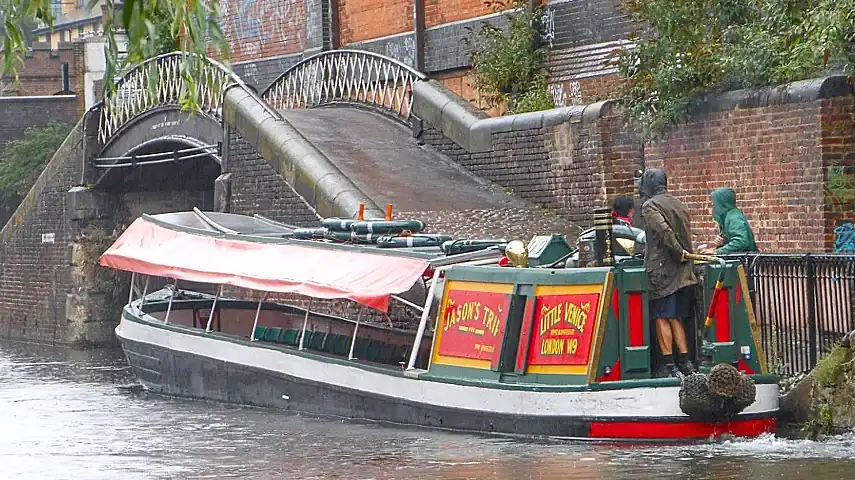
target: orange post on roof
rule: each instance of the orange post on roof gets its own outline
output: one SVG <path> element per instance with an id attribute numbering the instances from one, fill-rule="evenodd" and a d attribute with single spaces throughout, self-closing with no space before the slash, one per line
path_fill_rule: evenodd
<path id="1" fill-rule="evenodd" d="M 365 206 L 363 203 L 360 203 L 359 206 L 357 218 L 357 220 L 361 220 L 360 221 L 364 220 L 364 216 Z"/>
<path id="2" fill-rule="evenodd" d="M 392 219 L 393 204 L 390 203 L 386 205 L 386 211 L 385 220 L 387 221 L 391 221 Z"/>

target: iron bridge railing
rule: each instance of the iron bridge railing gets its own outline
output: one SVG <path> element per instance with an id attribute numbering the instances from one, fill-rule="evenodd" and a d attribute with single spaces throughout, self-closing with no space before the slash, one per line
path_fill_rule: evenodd
<path id="1" fill-rule="evenodd" d="M 782 374 L 791 375 L 808 371 L 815 367 L 818 361 L 842 336 L 855 329 L 855 256 L 824 254 L 789 255 L 785 254 L 747 254 L 726 256 L 732 260 L 740 260 L 746 268 L 756 317 L 761 331 L 761 342 L 771 367 Z"/>
<path id="2" fill-rule="evenodd" d="M 192 60 L 201 62 L 199 74 L 193 76 L 193 81 L 197 95 L 199 112 L 221 120 L 222 105 L 225 91 L 233 85 L 253 93 L 238 76 L 233 73 L 225 66 L 213 59 L 184 52 L 174 52 L 154 57 L 134 67 L 117 80 L 116 88 L 108 93 L 105 89 L 104 99 L 100 104 L 100 116 L 98 134 L 99 143 L 103 145 L 120 129 L 140 114 L 162 106 L 178 106 L 188 85 L 181 70 L 186 56 L 193 56 Z"/>
<path id="3" fill-rule="evenodd" d="M 315 55 L 298 63 L 278 77 L 262 94 L 262 98 L 271 106 L 278 109 L 311 108 L 325 105 L 344 104 L 354 104 L 371 107 L 384 113 L 389 113 L 406 122 L 410 119 L 413 99 L 413 84 L 426 79 L 425 75 L 398 61 L 375 53 L 355 50 L 332 50 Z"/>

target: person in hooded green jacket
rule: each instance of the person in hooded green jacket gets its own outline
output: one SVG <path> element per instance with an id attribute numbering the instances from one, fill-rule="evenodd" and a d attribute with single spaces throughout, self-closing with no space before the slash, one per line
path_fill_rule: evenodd
<path id="1" fill-rule="evenodd" d="M 720 236 L 714 249 L 705 249 L 704 253 L 714 253 L 718 255 L 757 251 L 754 235 L 745 216 L 736 206 L 736 193 L 730 188 L 718 188 L 711 193 L 713 208 L 713 216 L 720 229 Z"/>

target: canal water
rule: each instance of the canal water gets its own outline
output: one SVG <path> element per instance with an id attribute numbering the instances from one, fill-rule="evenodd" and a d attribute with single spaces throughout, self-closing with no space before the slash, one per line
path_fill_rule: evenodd
<path id="1" fill-rule="evenodd" d="M 599 445 L 553 441 L 533 441 L 296 416 L 272 410 L 168 398 L 141 391 L 119 350 L 79 351 L 17 343 L 0 343 L 0 479 L 191 479 L 212 478 L 299 479 L 619 479 L 635 478 L 726 479 L 764 478 L 801 479 L 851 478 L 855 469 L 855 434 L 842 435 L 820 442 L 785 440 L 772 437 L 689 446 Z"/>

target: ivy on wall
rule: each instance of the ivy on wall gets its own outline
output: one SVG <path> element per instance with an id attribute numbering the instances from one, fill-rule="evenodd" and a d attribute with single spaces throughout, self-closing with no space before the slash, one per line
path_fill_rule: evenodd
<path id="1" fill-rule="evenodd" d="M 473 86 L 483 97 L 488 107 L 493 108 L 507 105 L 509 113 L 522 113 L 553 108 L 553 101 L 548 88 L 548 77 L 544 62 L 547 50 L 541 45 L 540 33 L 544 11 L 542 6 L 533 7 L 528 0 L 489 0 L 485 3 L 496 12 L 507 11 L 508 28 L 504 29 L 485 22 L 477 29 L 470 29 L 465 41 L 472 47 L 470 58 L 473 76 Z"/>
<path id="2" fill-rule="evenodd" d="M 22 198 L 28 193 L 46 165 L 65 140 L 71 130 L 72 126 L 64 123 L 51 122 L 43 126 L 30 127 L 25 130 L 24 139 L 10 141 L 0 155 L 0 202 L 4 202 L 11 198 Z"/>
<path id="3" fill-rule="evenodd" d="M 708 95 L 736 89 L 770 86 L 837 73 L 851 74 L 855 65 L 852 42 L 855 37 L 855 0 L 626 0 L 624 5 L 639 28 L 631 38 L 633 46 L 620 51 L 616 63 L 626 82 L 622 102 L 631 118 L 651 140 L 659 137 L 666 128 L 679 122 Z"/>

